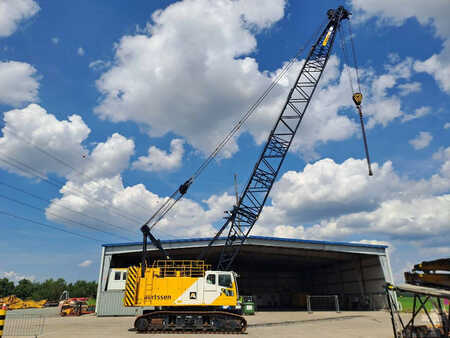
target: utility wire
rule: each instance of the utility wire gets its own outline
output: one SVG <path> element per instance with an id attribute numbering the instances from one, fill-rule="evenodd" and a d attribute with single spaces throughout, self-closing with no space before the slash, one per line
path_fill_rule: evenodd
<path id="1" fill-rule="evenodd" d="M 28 169 L 28 172 L 32 174 L 37 176 L 44 181 L 54 186 L 59 189 L 65 184 L 57 180 L 48 178 L 45 174 L 42 173 L 30 166 L 16 159 L 14 159 L 7 155 L 2 155 L 8 159 L 0 157 L 0 161 L 2 161 L 16 168 L 25 172 L 27 172 L 22 169 L 24 168 Z M 105 207 L 102 202 L 93 198 L 89 197 L 84 193 L 80 190 L 75 188 L 71 188 L 66 190 L 73 193 L 79 196 L 85 198 L 89 201 L 99 204 L 101 207 Z M 136 218 L 131 218 L 124 214 L 116 211 L 115 214 L 124 218 L 134 223 L 140 220 Z M 112 206 L 111 205 L 110 209 L 114 209 L 121 210 Z M 17 166 L 14 162 L 20 164 Z"/>
<path id="2" fill-rule="evenodd" d="M 130 230 L 104 221 L 94 216 L 89 215 L 71 208 L 63 205 L 57 205 L 55 205 L 61 208 L 71 211 L 71 212 L 76 213 L 84 217 L 90 218 L 98 222 L 100 222 L 106 225 L 117 228 L 121 230 L 125 230 L 131 233 L 135 234 L 135 231 Z M 46 202 L 51 203 L 51 201 L 50 200 L 29 192 L 23 189 L 16 187 L 4 182 L 0 181 L 0 185 L 3 185 L 9 188 L 28 195 L 36 199 Z"/>
<path id="3" fill-rule="evenodd" d="M 60 164 L 66 167 L 71 169 L 76 175 L 74 176 L 80 176 L 84 177 L 88 179 L 95 184 L 99 185 L 94 178 L 87 174 L 79 170 L 69 163 L 56 156 L 38 145 L 32 142 L 24 137 L 17 131 L 12 127 L 3 123 L 4 127 L 17 138 L 20 139 L 43 154 L 49 157 Z M 115 189 L 109 185 L 107 183 L 104 187 L 111 192 L 116 193 L 120 192 L 119 190 Z M 148 211 L 148 206 L 144 206 L 144 205 L 140 203 L 136 203 L 136 206 L 139 206 L 143 210 Z M 141 221 L 138 222 L 141 223 Z"/>
<path id="4" fill-rule="evenodd" d="M 45 182 L 59 189 L 65 184 L 57 180 L 48 178 L 45 174 L 34 168 L 16 159 L 14 159 L 7 155 L 3 154 L 4 157 L 0 156 L 0 161 L 4 162 L 28 175 L 37 176 Z M 66 190 L 86 199 L 91 202 L 99 205 L 104 208 L 104 204 L 100 201 L 95 199 L 88 196 L 80 190 L 75 188 L 71 188 Z M 142 222 L 136 218 L 131 218 L 121 212 L 121 209 L 112 206 L 108 208 L 112 213 L 122 217 L 126 219 L 134 224 Z M 132 232 L 132 231 L 124 227 L 116 225 L 113 225 L 114 227 L 122 229 L 122 230 Z M 159 232 L 170 237 L 174 237 L 161 231 Z M 89 216 L 87 214 L 81 213 L 85 216 Z"/>
<path id="5" fill-rule="evenodd" d="M 11 126 L 7 126 L 3 123 L 4 127 L 17 138 L 21 139 L 32 147 L 61 164 L 73 170 L 77 175 L 74 176 L 82 176 L 88 179 L 95 184 L 98 185 L 98 183 L 90 176 L 76 169 L 76 168 L 65 161 L 52 154 L 46 150 L 23 137 L 16 131 Z M 131 216 L 124 216 L 123 210 L 110 206 L 115 209 L 120 210 L 120 213 L 115 212 L 120 216 L 129 220 Z M 103 186 L 108 190 L 114 193 L 120 192 L 117 189 L 113 189 L 110 185 Z M 148 212 L 148 207 L 140 203 L 135 203 L 135 205 Z M 139 225 L 142 221 L 134 217 L 133 223 L 137 222 Z M 161 233 L 169 237 L 175 237 L 171 235 L 162 231 L 158 231 Z M 39 177 L 42 179 L 46 180 L 46 174 L 42 175 L 40 172 Z M 82 196 L 86 197 L 86 195 L 81 191 Z M 58 183 L 63 187 L 64 183 Z M 128 231 L 128 229 L 122 228 Z"/>
<path id="6" fill-rule="evenodd" d="M 27 218 L 1 210 L 0 209 L 0 214 L 1 214 L 18 219 L 22 220 L 39 225 L 59 231 L 71 234 L 80 237 L 98 242 L 103 243 L 105 242 L 103 241 L 92 237 L 77 233 L 54 226 Z"/>
<path id="7" fill-rule="evenodd" d="M 69 218 L 62 216 L 50 211 L 46 210 L 42 208 L 38 207 L 32 205 L 15 199 L 2 194 L 0 194 L 0 198 L 2 198 L 7 200 L 32 209 L 40 211 L 43 211 L 50 215 L 52 215 L 59 218 L 71 223 L 85 227 L 95 231 L 101 232 L 112 236 L 119 237 L 126 240 L 130 240 L 131 242 L 131 239 L 103 230 L 99 229 L 95 227 L 81 222 L 75 221 Z"/>

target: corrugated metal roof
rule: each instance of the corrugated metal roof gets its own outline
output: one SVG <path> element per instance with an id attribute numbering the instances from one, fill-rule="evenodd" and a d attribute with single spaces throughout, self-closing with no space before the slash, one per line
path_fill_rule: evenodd
<path id="1" fill-rule="evenodd" d="M 249 236 L 249 239 L 265 240 L 270 241 L 291 242 L 312 244 L 327 245 L 350 246 L 355 247 L 378 248 L 383 248 L 385 249 L 389 247 L 385 245 L 366 244 L 362 243 L 344 242 L 329 241 L 309 240 L 289 238 L 283 238 L 260 236 Z M 179 239 L 165 240 L 161 240 L 161 243 L 165 244 L 176 243 L 196 242 L 201 241 L 212 241 L 212 236 L 207 238 L 197 238 Z M 115 247 L 135 245 L 142 245 L 142 242 L 131 242 L 127 243 L 117 243 L 103 244 L 102 247 Z M 221 237 L 217 240 L 225 240 L 225 237 Z"/>

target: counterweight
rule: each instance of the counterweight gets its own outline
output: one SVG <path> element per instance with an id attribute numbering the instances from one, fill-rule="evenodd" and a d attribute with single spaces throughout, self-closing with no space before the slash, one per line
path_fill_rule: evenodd
<path id="1" fill-rule="evenodd" d="M 238 202 L 225 223 L 208 246 L 208 248 L 219 238 L 225 229 L 229 226 L 228 234 L 218 262 L 217 269 L 222 271 L 231 269 L 234 260 L 257 220 L 261 212 L 287 153 L 306 111 L 329 58 L 340 23 L 344 19 L 348 19 L 350 14 L 344 7 L 340 6 L 335 10 L 330 9 L 327 13 L 329 21 L 310 51 L 293 87 L 290 91 L 279 117 L 270 133 L 264 148 L 255 166 L 245 189 Z"/>

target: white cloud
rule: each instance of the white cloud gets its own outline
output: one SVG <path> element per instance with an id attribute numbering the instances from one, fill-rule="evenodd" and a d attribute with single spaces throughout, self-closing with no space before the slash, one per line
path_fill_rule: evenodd
<path id="1" fill-rule="evenodd" d="M 65 185 L 60 189 L 61 197 L 53 199 L 46 210 L 46 218 L 66 225 L 67 218 L 117 233 L 117 228 L 112 229 L 106 224 L 92 224 L 83 216 L 73 210 L 99 218 L 111 224 L 118 224 L 136 232 L 142 224 L 161 204 L 167 197 L 157 195 L 148 190 L 141 184 L 125 187 L 120 175 L 129 165 L 130 159 L 134 152 L 134 142 L 116 133 L 103 142 L 97 143 L 91 152 L 82 145 L 91 131 L 78 115 L 72 115 L 66 120 L 61 121 L 38 105 L 32 104 L 25 108 L 8 111 L 4 114 L 5 126 L 2 130 L 4 136 L 0 138 L 0 153 L 2 157 L 9 156 L 45 174 L 55 173 L 68 179 Z M 234 201 L 234 197 L 227 194 L 218 196 L 214 195 L 200 203 L 185 199 L 178 204 L 176 209 L 160 225 L 156 233 L 170 233 L 163 236 L 206 236 L 215 234 L 212 224 L 223 217 L 223 210 L 229 209 Z M 51 159 L 37 150 L 36 145 L 55 157 L 71 165 L 75 170 Z M 2 168 L 29 177 L 36 175 L 23 172 L 0 161 Z M 176 150 L 181 142 L 177 141 L 173 143 Z M 67 224 L 73 228 L 74 224 Z"/>
<path id="2" fill-rule="evenodd" d="M 450 147 L 441 149 L 433 155 L 431 163 L 439 165 L 439 170 L 428 179 L 411 180 L 396 173 L 390 161 L 380 166 L 374 162 L 374 176 L 368 177 L 365 160 L 349 159 L 339 164 L 330 159 L 324 159 L 308 165 L 300 172 L 287 172 L 276 183 L 271 194 L 272 203 L 264 208 L 263 212 L 252 233 L 271 236 L 326 240 L 347 240 L 351 238 L 355 241 L 370 243 L 368 238 L 394 246 L 400 243 L 406 243 L 422 248 L 430 246 L 446 246 L 442 239 L 447 238 L 450 230 L 450 159 Z"/>
<path id="3" fill-rule="evenodd" d="M 259 2 L 258 20 L 237 1 L 214 2 L 203 0 L 179 2 L 153 15 L 153 22 L 147 26 L 148 35 L 141 34 L 123 37 L 116 47 L 115 65 L 102 75 L 96 85 L 103 95 L 102 103 L 94 110 L 102 117 L 116 122 L 130 120 L 149 126 L 149 135 L 156 137 L 172 132 L 182 137 L 195 148 L 208 154 L 280 71 L 280 69 L 273 73 L 261 72 L 255 59 L 244 56 L 256 50 L 256 40 L 254 34 L 241 19 L 248 16 L 258 28 L 265 27 L 281 18 L 284 2 Z M 331 56 L 317 92 L 309 108 L 293 146 L 293 150 L 301 151 L 308 159 L 316 156 L 314 149 L 317 144 L 346 139 L 358 133 L 358 122 L 346 115 L 349 109 L 354 114 L 347 74 L 340 74 L 338 58 Z M 387 67 L 385 74 L 378 75 L 369 70 L 361 70 L 368 99 L 364 109 L 369 121 L 369 128 L 379 124 L 385 126 L 402 114 L 399 97 L 387 94 L 388 90 L 398 85 L 398 80 L 407 78 L 411 75 L 412 59 L 407 59 Z M 263 142 L 277 117 L 287 94 L 298 73 L 302 61 L 298 61 L 284 79 L 278 84 L 245 127 L 252 135 L 257 143 Z M 229 143 L 222 156 L 229 157 L 238 149 L 235 140 Z M 280 8 L 276 15 L 268 9 L 275 4 Z M 92 68 L 104 64 L 98 60 L 90 64 Z M 221 31 L 214 28 L 217 24 L 220 19 Z M 268 20 L 262 20 L 264 14 Z"/>
<path id="4" fill-rule="evenodd" d="M 265 208 L 259 221 L 252 233 L 285 237 L 321 239 L 348 239 L 351 235 L 353 240 L 401 241 L 414 240 L 419 246 L 437 236 L 443 238 L 449 233 L 450 147 L 441 149 L 433 155 L 434 163 L 439 164 L 439 171 L 429 178 L 416 181 L 401 177 L 395 171 L 390 161 L 380 165 L 373 163 L 375 176 L 368 177 L 365 160 L 349 159 L 339 164 L 330 159 L 324 159 L 306 166 L 302 172 L 287 171 L 275 185 L 271 196 L 272 202 Z M 65 141 L 64 149 L 75 149 L 69 152 L 74 158 L 64 158 L 69 162 L 75 160 L 77 168 L 84 173 L 81 177 L 68 168 L 64 170 L 57 166 L 48 168 L 46 172 L 55 172 L 69 179 L 60 191 L 61 196 L 53 200 L 47 209 L 47 218 L 54 221 L 65 223 L 64 217 L 86 222 L 83 217 L 62 206 L 102 219 L 113 224 L 118 223 L 132 231 L 137 231 L 139 227 L 167 198 L 154 193 L 143 185 L 125 186 L 120 175 L 127 166 L 134 151 L 134 142 L 118 134 L 114 134 L 103 143 L 98 143 L 90 153 L 81 144 L 89 133 L 89 128 L 81 121 L 73 117 L 67 121 L 59 121 L 36 104 L 26 108 L 5 113 L 6 125 L 0 148 L 34 159 L 31 150 L 10 135 L 8 128 L 13 127 L 23 134 L 31 135 L 32 142 L 55 152 L 59 148 L 51 148 Z M 221 222 L 224 210 L 228 210 L 234 203 L 234 196 L 225 193 L 221 195 L 213 195 L 200 203 L 186 198 L 179 202 L 176 208 L 156 228 L 157 235 L 167 238 L 171 236 L 188 237 L 213 235 L 216 231 L 213 225 Z M 41 155 L 32 163 L 35 167 L 43 160 Z"/>
<path id="5" fill-rule="evenodd" d="M 414 149 L 418 150 L 426 148 L 430 143 L 432 141 L 433 137 L 429 132 L 425 132 L 421 131 L 415 138 L 410 140 L 409 142 L 414 148 Z"/>
<path id="6" fill-rule="evenodd" d="M 88 260 L 90 259 L 86 260 L 78 264 L 79 267 L 84 267 L 82 268 L 88 267 L 93 264 L 92 260 Z"/>
<path id="7" fill-rule="evenodd" d="M 85 54 L 85 50 L 81 47 L 80 46 L 77 50 L 77 54 L 80 56 L 86 55 Z"/>
<path id="8" fill-rule="evenodd" d="M 435 54 L 426 60 L 422 62 L 418 60 L 414 65 L 414 69 L 418 72 L 425 72 L 433 76 L 441 89 L 448 94 L 450 94 L 450 40 L 446 40 L 444 43 L 444 47 L 440 54 Z M 449 30 L 447 34 L 450 34 L 450 28 Z"/>
<path id="9" fill-rule="evenodd" d="M 444 124 L 444 129 L 450 129 L 450 122 L 448 122 Z"/>
<path id="10" fill-rule="evenodd" d="M 40 9 L 39 5 L 35 1 L 31 0 L 2 0 L 0 3 L 0 37 L 5 37 L 9 36 L 14 33 L 17 29 L 19 24 L 23 21 L 35 15 Z"/>
<path id="11" fill-rule="evenodd" d="M 170 153 L 169 153 L 154 146 L 151 146 L 148 151 L 148 156 L 140 156 L 132 165 L 133 168 L 136 169 L 153 172 L 158 171 L 163 171 L 174 170 L 180 168 L 182 161 L 184 150 L 183 146 L 184 142 L 182 139 L 173 139 L 170 144 Z"/>
<path id="12" fill-rule="evenodd" d="M 398 93 L 402 96 L 404 96 L 408 95 L 412 93 L 419 92 L 421 91 L 421 83 L 419 82 L 410 82 L 408 83 L 401 84 L 399 85 L 400 93 Z"/>
<path id="13" fill-rule="evenodd" d="M 284 15 L 284 1 L 259 1 L 257 9 L 242 1 L 224 1 L 194 0 L 177 2 L 153 14 L 145 29 L 139 29 L 136 35 L 123 37 L 116 46 L 113 66 L 103 73 L 95 84 L 103 96 L 95 111 L 100 117 L 116 122 L 130 120 L 146 127 L 150 136 L 159 137 L 171 132 L 202 152 L 208 154 L 279 73 L 281 68 L 272 73 L 261 70 L 256 60 L 248 55 L 257 50 L 255 34 L 260 30 L 269 28 Z M 347 74 L 341 74 L 339 58 L 331 56 L 320 84 L 291 148 L 300 153 L 308 160 L 319 157 L 315 150 L 318 144 L 347 139 L 360 134 Z M 385 126 L 403 115 L 400 97 L 408 92 L 418 91 L 420 85 L 414 82 L 403 83 L 411 77 L 414 60 L 410 58 L 401 60 L 392 56 L 384 72 L 378 73 L 371 69 L 360 69 L 365 100 L 363 109 L 369 129 L 379 125 Z M 273 90 L 240 132 L 249 131 L 258 145 L 264 142 L 274 123 L 303 62 L 299 60 Z M 238 150 L 236 138 L 228 143 L 220 156 L 229 157 Z M 89 65 L 93 70 L 108 66 L 106 61 L 96 60 Z"/>
<path id="14" fill-rule="evenodd" d="M 365 244 L 380 245 L 388 246 L 389 248 L 390 253 L 392 253 L 395 249 L 395 248 L 390 242 L 386 241 L 382 241 L 371 239 L 373 240 L 363 239 L 362 240 L 356 241 L 351 241 L 351 243 Z"/>
<path id="15" fill-rule="evenodd" d="M 57 45 L 59 43 L 60 39 L 57 37 L 53 37 L 51 40 L 53 44 Z"/>
<path id="16" fill-rule="evenodd" d="M 448 222 L 450 218 L 450 194 L 445 195 L 420 198 L 416 198 L 406 201 L 395 199 L 382 202 L 379 208 L 370 212 L 364 212 L 341 216 L 336 220 L 329 224 L 341 229 L 349 228 L 353 231 L 361 231 L 382 234 L 388 234 L 393 239 L 398 239 L 409 240 L 413 239 L 418 240 L 433 236 L 437 237 L 444 236 L 450 232 L 450 226 Z"/>
<path id="17" fill-rule="evenodd" d="M 432 255 L 437 257 L 435 258 L 439 258 L 445 256 L 449 256 L 450 254 L 450 247 L 447 245 L 443 246 L 441 246 L 429 247 L 421 249 L 421 253 L 425 255 Z"/>
<path id="18" fill-rule="evenodd" d="M 82 182 L 94 180 L 98 178 L 112 178 L 119 174 L 124 170 L 128 168 L 130 158 L 134 153 L 134 141 L 126 138 L 118 133 L 115 133 L 105 141 L 98 143 L 89 155 L 84 155 L 83 159 L 79 165 L 77 172 L 73 172 L 68 175 L 69 180 L 73 181 Z M 83 172 L 83 176 L 78 175 L 79 172 Z"/>
<path id="19" fill-rule="evenodd" d="M 44 155 L 34 148 L 37 146 L 44 149 L 58 158 L 70 163 L 75 167 L 82 165 L 83 158 L 81 157 L 88 152 L 81 144 L 91 132 L 79 115 L 72 115 L 68 117 L 68 120 L 60 121 L 56 119 L 54 115 L 50 114 L 43 108 L 36 104 L 31 104 L 25 108 L 12 110 L 4 113 L 4 120 L 5 126 L 2 130 L 4 136 L 0 138 L 0 154 L 6 155 L 26 164 L 46 174 L 53 171 L 61 176 L 67 175 L 71 170 L 55 160 L 48 158 L 45 162 L 42 159 Z M 2 168 L 22 175 L 31 176 L 35 176 L 17 170 L 17 169 L 0 161 Z"/>
<path id="20" fill-rule="evenodd" d="M 37 278 L 33 275 L 25 275 L 18 273 L 14 271 L 10 271 L 8 272 L 4 272 L 0 274 L 4 278 L 6 278 L 16 283 L 23 279 L 27 279 L 28 280 L 33 281 Z"/>
<path id="21" fill-rule="evenodd" d="M 398 1 L 384 0 L 351 0 L 355 17 L 361 17 L 360 21 L 366 20 L 372 17 L 378 17 L 378 23 L 399 26 L 403 24 L 408 18 L 416 18 L 421 25 L 434 27 L 436 36 L 444 40 L 442 51 L 438 54 L 434 54 L 424 61 L 416 61 L 414 64 L 414 69 L 419 72 L 425 72 L 433 76 L 443 91 L 450 94 L 450 41 L 448 38 L 450 35 L 450 24 L 448 18 L 450 14 L 450 7 L 447 0 L 437 0 L 430 2 L 426 2 L 419 0 L 402 0 Z"/>
<path id="22" fill-rule="evenodd" d="M 336 163 L 331 159 L 324 159 L 314 163 L 306 165 L 302 172 L 289 171 L 283 175 L 274 187 L 271 195 L 273 208 L 278 209 L 284 213 L 284 224 L 293 224 L 313 222 L 318 219 L 338 216 L 342 214 L 374 209 L 383 200 L 389 197 L 403 185 L 400 179 L 395 173 L 391 162 L 387 162 L 380 168 L 375 162 L 373 166 L 374 176 L 370 177 L 367 173 L 367 165 L 364 160 L 349 158 L 341 164 Z M 275 218 L 280 218 L 278 212 Z M 266 219 L 266 213 L 262 216 Z"/>
<path id="23" fill-rule="evenodd" d="M 440 161 L 450 161 L 450 147 L 446 148 L 442 148 L 442 147 L 435 153 L 434 153 L 432 158 L 435 160 Z"/>
<path id="24" fill-rule="evenodd" d="M 110 67 L 111 64 L 112 63 L 101 60 L 96 60 L 89 63 L 89 68 L 90 68 L 96 71 L 102 70 L 106 68 Z"/>
<path id="25" fill-rule="evenodd" d="M 442 165 L 440 169 L 440 173 L 443 177 L 450 178 L 450 147 L 446 147 L 448 148 L 440 148 L 437 152 L 433 154 L 433 159 L 437 161 L 442 162 Z"/>
<path id="26" fill-rule="evenodd" d="M 112 178 L 104 179 L 99 178 L 80 184 L 70 181 L 60 190 L 63 197 L 53 200 L 51 205 L 47 208 L 47 217 L 54 221 L 65 222 L 62 217 L 69 217 L 76 220 L 82 220 L 81 216 L 71 212 L 61 206 L 69 207 L 83 213 L 92 215 L 114 224 L 118 223 L 130 230 L 137 232 L 139 228 L 159 207 L 167 198 L 156 194 L 150 191 L 142 184 L 127 187 L 123 185 L 122 178 L 118 175 Z M 234 196 L 223 194 L 218 196 L 214 195 L 203 201 L 204 206 L 187 198 L 182 199 L 177 205 L 158 225 L 155 229 L 157 235 L 164 238 L 171 237 L 205 237 L 214 235 L 216 231 L 212 225 L 223 217 L 223 211 L 230 209 L 234 202 Z M 95 204 L 87 197 L 97 199 Z M 95 226 L 103 226 L 99 224 Z"/>
<path id="27" fill-rule="evenodd" d="M 446 37 L 444 34 L 450 30 L 450 24 L 447 19 L 447 15 L 449 11 L 447 0 L 436 0 L 429 4 L 419 0 L 399 0 L 394 2 L 389 0 L 351 0 L 354 16 L 360 18 L 360 20 L 365 20 L 375 16 L 379 17 L 379 24 L 388 24 L 398 26 L 402 25 L 408 18 L 415 18 L 423 25 L 433 25 L 436 29 L 437 36 Z"/>
<path id="28" fill-rule="evenodd" d="M 402 89 L 399 84 L 399 80 L 407 80 L 411 77 L 411 73 L 413 62 L 412 58 L 407 58 L 397 63 L 386 64 L 386 73 L 377 76 L 373 71 L 367 69 L 368 87 L 366 90 L 368 98 L 369 98 L 363 107 L 363 112 L 368 118 L 367 128 L 372 128 L 378 124 L 385 127 L 393 120 L 403 115 L 400 97 L 391 91 L 400 90 L 399 94 L 401 95 Z"/>
<path id="29" fill-rule="evenodd" d="M 27 102 L 32 102 L 37 100 L 39 86 L 36 69 L 29 64 L 21 62 L 11 61 L 4 62 L 0 62 L 0 104 L 4 104 L 12 106 L 19 106 Z"/>
<path id="30" fill-rule="evenodd" d="M 152 22 L 147 25 L 147 34 L 122 37 L 116 48 L 114 66 L 102 75 L 97 82 L 97 87 L 103 95 L 101 103 L 95 110 L 101 117 L 116 121 L 130 120 L 147 125 L 151 136 L 162 136 L 170 131 L 183 138 L 196 148 L 206 153 L 212 150 L 220 139 L 227 133 L 233 124 L 263 91 L 269 84 L 273 75 L 258 70 L 258 64 L 254 58 L 244 56 L 256 50 L 255 30 L 266 28 L 281 18 L 284 12 L 285 0 L 267 1 L 259 1 L 256 7 L 250 6 L 251 3 L 242 1 L 220 1 L 197 0 L 178 2 L 152 14 Z M 224 156 L 228 157 L 237 150 L 237 144 L 232 142 L 225 151 Z"/>
<path id="31" fill-rule="evenodd" d="M 416 109 L 414 113 L 415 114 L 405 114 L 402 119 L 402 122 L 406 122 L 412 120 L 428 115 L 431 111 L 431 107 L 427 106 L 423 106 L 421 107 Z"/>

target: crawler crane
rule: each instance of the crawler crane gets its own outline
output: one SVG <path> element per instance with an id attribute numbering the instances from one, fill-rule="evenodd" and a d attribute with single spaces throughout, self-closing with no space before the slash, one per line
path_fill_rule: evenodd
<path id="1" fill-rule="evenodd" d="M 158 331 L 169 332 L 245 332 L 247 324 L 245 318 L 238 314 L 238 298 L 237 275 L 231 270 L 233 262 L 259 216 L 287 153 L 325 68 L 342 21 L 349 19 L 350 13 L 341 6 L 336 9 L 328 10 L 326 24 L 313 45 L 291 90 L 244 190 L 236 205 L 228 214 L 227 220 L 197 260 L 171 260 L 159 241 L 150 232 L 153 227 L 187 191 L 195 175 L 184 183 L 141 229 L 143 233 L 143 245 L 142 262 L 140 266 L 131 266 L 128 270 L 124 300 L 124 306 L 155 307 L 155 311 L 148 311 L 136 318 L 134 326 L 138 332 Z M 217 264 L 214 269 L 205 262 L 207 251 L 227 228 L 228 234 Z M 165 259 L 155 260 L 150 266 L 146 257 L 148 237 Z M 360 93 L 354 93 L 354 100 L 359 110 L 362 97 Z M 149 227 L 150 222 L 154 223 Z M 362 116 L 360 112 L 362 126 Z"/>

